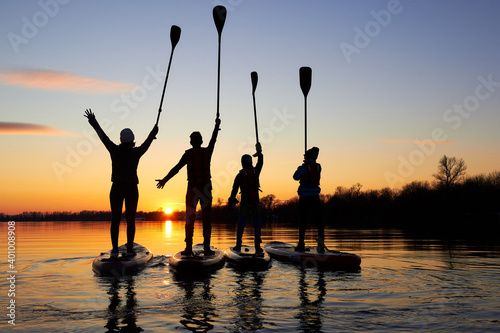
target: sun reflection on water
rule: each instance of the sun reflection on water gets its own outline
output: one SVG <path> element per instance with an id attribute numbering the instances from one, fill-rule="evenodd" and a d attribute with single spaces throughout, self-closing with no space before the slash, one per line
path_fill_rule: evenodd
<path id="1" fill-rule="evenodd" d="M 167 238 L 170 238 L 172 233 L 172 221 L 168 220 L 166 221 L 165 222 L 165 233 Z"/>

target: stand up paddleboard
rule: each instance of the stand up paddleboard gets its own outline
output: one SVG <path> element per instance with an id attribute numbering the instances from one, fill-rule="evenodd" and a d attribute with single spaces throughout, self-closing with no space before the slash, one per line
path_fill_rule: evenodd
<path id="1" fill-rule="evenodd" d="M 360 268 L 361 259 L 358 255 L 354 254 L 337 251 L 327 250 L 323 253 L 318 253 L 316 247 L 306 247 L 305 251 L 295 251 L 295 245 L 281 242 L 270 242 L 265 245 L 264 249 L 272 258 L 283 261 L 299 264 L 304 268 L 313 267 L 324 269 L 344 269 L 355 270 Z"/>
<path id="2" fill-rule="evenodd" d="M 135 243 L 134 244 L 133 248 L 136 254 L 132 256 L 126 256 L 127 249 L 125 244 L 119 247 L 119 255 L 116 257 L 111 257 L 111 250 L 102 253 L 92 261 L 92 269 L 97 276 L 114 276 L 119 277 L 136 273 L 146 266 L 148 262 L 153 256 L 150 250 L 145 247 Z"/>
<path id="3" fill-rule="evenodd" d="M 215 252 L 215 254 L 206 256 L 204 254 L 204 248 L 203 244 L 198 244 L 192 247 L 193 255 L 191 256 L 182 255 L 180 251 L 171 256 L 169 260 L 169 265 L 178 273 L 204 273 L 221 268 L 224 264 L 224 254 L 218 249 L 212 246 L 211 245 L 211 250 Z"/>
<path id="4" fill-rule="evenodd" d="M 264 251 L 260 254 L 256 254 L 255 247 L 245 245 L 241 245 L 241 251 L 236 251 L 233 246 L 227 249 L 224 254 L 229 265 L 235 268 L 242 270 L 264 270 L 270 267 L 271 262 L 271 258 L 268 253 Z"/>

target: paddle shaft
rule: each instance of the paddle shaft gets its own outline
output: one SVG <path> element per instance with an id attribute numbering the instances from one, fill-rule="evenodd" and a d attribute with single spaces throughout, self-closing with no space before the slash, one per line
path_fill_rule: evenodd
<path id="1" fill-rule="evenodd" d="M 257 116 L 256 107 L 255 92 L 257 85 L 258 80 L 258 76 L 257 72 L 251 72 L 252 92 L 253 103 L 254 113 L 255 128 L 256 136 L 256 143 L 259 143 L 258 130 Z"/>
<path id="2" fill-rule="evenodd" d="M 217 106 L 216 118 L 219 119 L 220 117 L 219 106 L 220 108 L 220 75 L 221 53 L 221 38 L 222 32 L 227 15 L 227 11 L 225 7 L 220 5 L 214 7 L 212 12 L 214 21 L 218 34 L 218 63 L 217 86 Z"/>
<path id="3" fill-rule="evenodd" d="M 304 96 L 304 106 L 305 112 L 304 110 L 305 120 L 305 152 L 307 152 L 307 96 L 311 87 L 312 75 L 312 69 L 309 67 L 301 67 L 299 70 L 299 80 L 300 86 Z"/>
<path id="4" fill-rule="evenodd" d="M 159 121 L 159 120 L 161 112 L 162 112 L 162 106 L 166 89 L 168 79 L 171 65 L 174 49 L 173 47 L 171 51 L 168 67 L 167 69 L 166 78 L 164 84 L 163 90 L 159 107 L 156 123 L 157 126 Z"/>
<path id="5" fill-rule="evenodd" d="M 304 114 L 305 119 L 304 123 L 305 127 L 304 131 L 305 135 L 305 147 L 304 145 L 305 150 L 303 151 L 307 152 L 307 96 L 304 96 Z"/>
<path id="6" fill-rule="evenodd" d="M 216 118 L 219 118 L 220 116 L 219 108 L 220 102 L 220 77 L 221 57 L 221 35 L 219 32 L 218 37 L 218 65 L 217 84 L 217 103 L 216 110 L 217 110 L 216 114 Z"/>
<path id="7" fill-rule="evenodd" d="M 181 28 L 175 25 L 173 25 L 170 30 L 171 52 L 169 61 L 167 69 L 166 76 L 163 89 L 156 122 L 156 126 L 157 126 L 159 121 L 160 115 L 162 111 L 162 106 L 166 89 L 168 79 L 172 61 L 174 50 L 176 46 L 179 41 L 181 33 Z"/>
<path id="8" fill-rule="evenodd" d="M 255 93 L 252 94 L 253 99 L 254 115 L 255 126 L 256 138 L 256 143 L 260 142 L 259 141 L 258 131 L 257 116 L 256 108 Z"/>

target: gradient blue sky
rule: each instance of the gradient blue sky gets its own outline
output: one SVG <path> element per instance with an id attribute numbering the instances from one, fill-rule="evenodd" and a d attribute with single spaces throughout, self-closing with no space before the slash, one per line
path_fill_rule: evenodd
<path id="1" fill-rule="evenodd" d="M 313 82 L 308 98 L 308 145 L 320 147 L 319 162 L 323 164 L 322 192 L 333 193 L 338 186 L 348 187 L 360 182 L 364 189 L 398 188 L 414 180 L 432 180 L 439 160 L 444 154 L 465 159 L 469 176 L 500 170 L 500 111 L 500 43 L 500 1 L 258 1 L 72 1 L 42 0 L 38 1 L 5 1 L 0 4 L 0 113 L 0 135 L 2 162 L 0 201 L 0 212 L 107 209 L 111 167 L 108 153 L 96 138 L 83 115 L 85 108 L 92 109 L 112 140 L 118 143 L 119 131 L 125 127 L 133 128 L 138 144 L 143 142 L 155 122 L 166 68 L 171 50 L 169 31 L 174 24 L 182 28 L 181 38 L 175 50 L 160 123 L 160 134 L 139 164 L 140 194 L 139 210 L 150 210 L 184 201 L 186 178 L 184 169 L 161 191 L 156 189 L 154 179 L 163 177 L 189 147 L 189 134 L 195 130 L 201 131 L 207 144 L 212 130 L 216 108 L 217 34 L 212 17 L 212 8 L 219 4 L 227 6 L 228 14 L 222 37 L 221 98 L 220 107 L 222 127 L 213 157 L 214 197 L 226 200 L 242 154 L 252 153 L 255 142 L 250 72 L 257 71 L 260 77 L 256 93 L 260 136 L 266 159 L 261 180 L 263 195 L 272 193 L 284 201 L 296 195 L 297 183 L 290 177 L 301 162 L 304 148 L 304 103 L 298 80 L 298 70 L 303 65 L 313 69 Z"/>

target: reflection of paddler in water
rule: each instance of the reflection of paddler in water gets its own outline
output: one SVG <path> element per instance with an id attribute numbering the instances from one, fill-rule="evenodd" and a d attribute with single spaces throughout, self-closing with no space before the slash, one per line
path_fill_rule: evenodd
<path id="1" fill-rule="evenodd" d="M 181 317 L 180 323 L 188 330 L 192 332 L 207 332 L 213 329 L 215 327 L 210 323 L 217 315 L 215 306 L 210 302 L 214 297 L 212 292 L 211 279 L 212 278 L 208 277 L 202 280 L 190 279 L 180 279 L 175 283 L 185 290 L 185 297 L 179 301 L 184 311 Z"/>
<path id="2" fill-rule="evenodd" d="M 112 185 L 110 193 L 110 202 L 112 214 L 112 220 L 110 229 L 112 245 L 112 256 L 118 256 L 119 225 L 121 218 L 123 203 L 125 200 L 125 207 L 127 226 L 127 255 L 133 255 L 133 246 L 135 235 L 135 216 L 139 197 L 137 184 L 139 183 L 137 172 L 139 160 L 143 154 L 147 151 L 158 132 L 158 126 L 155 125 L 145 141 L 141 146 L 135 148 L 134 136 L 133 132 L 127 128 L 122 130 L 120 134 L 120 145 L 114 144 L 104 132 L 98 123 L 93 112 L 89 108 L 84 115 L 88 120 L 109 152 L 112 160 L 112 175 L 111 177 Z"/>
<path id="3" fill-rule="evenodd" d="M 262 248 L 260 247 L 261 239 L 261 225 L 259 207 L 259 193 L 260 189 L 259 178 L 263 165 L 263 157 L 261 145 L 257 142 L 255 155 L 259 158 L 254 169 L 251 155 L 243 155 L 241 159 L 242 168 L 236 176 L 233 185 L 231 194 L 228 200 L 228 204 L 231 209 L 238 201 L 236 197 L 239 188 L 241 191 L 241 201 L 239 209 L 239 215 L 237 231 L 237 241 L 234 251 L 241 251 L 243 231 L 247 220 L 251 219 L 253 223 L 255 236 L 254 242 L 256 253 L 262 253 Z"/>
<path id="4" fill-rule="evenodd" d="M 205 148 L 201 146 L 203 142 L 200 132 L 193 132 L 190 136 L 190 143 L 193 147 L 185 151 L 178 164 L 174 166 L 164 178 L 158 181 L 157 188 L 162 189 L 167 182 L 180 171 L 181 168 L 187 165 L 188 184 L 186 196 L 186 214 L 185 237 L 186 247 L 182 254 L 185 255 L 193 255 L 192 248 L 196 208 L 199 201 L 202 212 L 204 247 L 204 255 L 211 255 L 215 253 L 210 249 L 211 227 L 212 189 L 210 166 L 211 160 L 219 129 L 220 129 L 220 119 L 216 117 L 215 125 L 209 145 Z"/>
<path id="5" fill-rule="evenodd" d="M 302 269 L 300 274 L 299 285 L 299 298 L 301 303 L 299 313 L 295 316 L 299 320 L 300 326 L 299 331 L 310 332 L 320 332 L 322 329 L 321 306 L 327 291 L 323 272 L 317 271 L 309 271 Z M 318 279 L 314 286 L 317 287 L 317 296 L 316 300 L 311 299 L 310 295 L 316 292 L 313 288 L 309 287 L 309 284 L 306 278 L 307 273 L 316 274 L 318 275 Z"/>
<path id="6" fill-rule="evenodd" d="M 293 179 L 299 181 L 300 184 L 298 189 L 299 201 L 299 211 L 300 215 L 299 230 L 299 240 L 295 251 L 305 251 L 305 236 L 308 214 L 310 212 L 317 227 L 318 239 L 318 252 L 322 253 L 325 252 L 324 245 L 324 226 L 322 221 L 320 212 L 321 204 L 319 196 L 321 190 L 319 186 L 321 173 L 321 165 L 316 162 L 319 153 L 319 149 L 317 147 L 313 147 L 304 153 L 304 163 L 298 167 L 293 176 Z"/>
<path id="7" fill-rule="evenodd" d="M 267 272 L 244 271 L 246 272 L 239 272 L 237 279 L 238 286 L 234 292 L 234 301 L 237 305 L 237 312 L 235 325 L 242 331 L 255 331 L 263 328 L 263 312 L 262 308 L 263 304 L 262 291 L 261 291 L 265 276 Z"/>
<path id="8" fill-rule="evenodd" d="M 134 290 L 134 279 L 128 276 L 127 280 L 121 280 L 114 278 L 110 279 L 110 285 L 108 293 L 110 302 L 107 313 L 108 319 L 107 323 L 104 327 L 108 329 L 108 332 L 143 332 L 144 330 L 136 325 L 137 320 L 136 311 L 137 303 L 136 294 Z M 126 286 L 126 299 L 125 306 L 121 305 L 122 301 L 119 294 L 122 286 Z M 126 324 L 120 328 L 120 323 Z"/>

